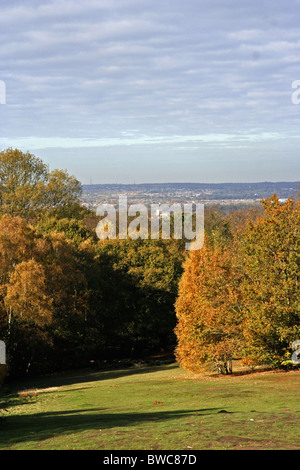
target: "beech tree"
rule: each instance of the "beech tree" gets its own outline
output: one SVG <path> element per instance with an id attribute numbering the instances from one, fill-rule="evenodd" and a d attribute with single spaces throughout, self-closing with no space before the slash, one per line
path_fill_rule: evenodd
<path id="1" fill-rule="evenodd" d="M 215 365 L 219 373 L 232 373 L 232 359 L 239 353 L 241 346 L 241 335 L 242 313 L 238 288 L 240 281 L 240 274 L 235 269 L 233 259 L 233 249 L 224 249 L 214 243 L 214 247 L 206 236 L 204 247 L 200 250 L 191 253 L 187 259 L 184 268 L 184 272 L 179 285 L 179 292 L 176 304 L 177 325 L 175 330 L 177 337 L 176 357 L 181 366 L 195 372 Z"/>

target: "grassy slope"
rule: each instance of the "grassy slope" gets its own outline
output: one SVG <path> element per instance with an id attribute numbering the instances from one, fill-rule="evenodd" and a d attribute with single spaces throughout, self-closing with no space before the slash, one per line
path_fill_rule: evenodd
<path id="1" fill-rule="evenodd" d="M 124 449 L 128 450 L 241 449 L 300 449 L 300 404 L 298 399 L 300 384 L 300 372 L 258 372 L 253 374 L 223 377 L 188 374 L 174 364 L 164 366 L 136 368 L 108 371 L 82 371 L 41 378 L 22 385 L 0 398 L 0 449 L 102 449 L 109 450 Z M 34 392 L 19 396 L 17 391 L 26 388 L 35 388 Z"/>

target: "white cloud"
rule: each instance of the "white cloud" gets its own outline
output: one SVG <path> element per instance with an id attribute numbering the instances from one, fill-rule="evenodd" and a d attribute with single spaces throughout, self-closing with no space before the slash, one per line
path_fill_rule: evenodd
<path id="1" fill-rule="evenodd" d="M 124 132 L 122 137 L 116 138 L 97 139 L 81 138 L 46 138 L 28 137 L 16 139 L 15 143 L 17 147 L 24 148 L 38 149 L 43 148 L 87 148 L 100 147 L 144 145 L 169 144 L 196 143 L 208 143 L 223 144 L 237 142 L 249 142 L 258 141 L 277 140 L 285 137 L 278 133 L 267 132 L 257 133 L 219 134 L 187 135 L 169 135 L 161 136 L 139 135 L 138 133 Z M 3 149 L 9 145 L 9 139 L 1 138 L 0 144 Z"/>
<path id="2" fill-rule="evenodd" d="M 263 30 L 253 29 L 249 30 L 244 30 L 230 32 L 228 35 L 228 38 L 237 40 L 238 41 L 243 41 L 241 42 L 248 41 L 254 39 L 256 40 L 261 38 L 263 34 Z"/>

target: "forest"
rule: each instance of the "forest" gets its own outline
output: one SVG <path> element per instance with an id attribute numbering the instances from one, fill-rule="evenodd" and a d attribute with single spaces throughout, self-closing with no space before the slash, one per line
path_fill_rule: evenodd
<path id="1" fill-rule="evenodd" d="M 224 213 L 215 208 L 205 209 L 205 243 L 201 250 L 186 252 L 184 240 L 171 239 L 147 240 L 99 240 L 95 230 L 98 220 L 95 213 L 80 204 L 81 184 L 64 170 L 51 171 L 43 161 L 27 152 L 10 148 L 0 152 L 0 339 L 5 342 L 7 353 L 5 373 L 12 377 L 54 372 L 87 365 L 94 361 L 107 361 L 117 358 L 138 357 L 167 352 L 172 353 L 183 368 L 192 371 L 213 368 L 222 374 L 232 373 L 232 359 L 238 359 L 252 367 L 263 364 L 273 367 L 295 367 L 292 361 L 292 343 L 300 338 L 299 269 L 300 198 L 280 202 L 276 194 L 261 201 L 261 207 Z"/>

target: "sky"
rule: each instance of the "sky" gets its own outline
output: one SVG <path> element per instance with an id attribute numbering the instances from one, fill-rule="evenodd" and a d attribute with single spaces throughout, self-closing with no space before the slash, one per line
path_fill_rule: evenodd
<path id="1" fill-rule="evenodd" d="M 82 183 L 210 182 L 300 181 L 300 100 L 293 99 L 300 84 L 300 0 L 119 0 L 48 0 L 0 1 L 0 149 L 17 148 L 41 158 L 52 169 L 61 168 L 76 176 Z"/>

